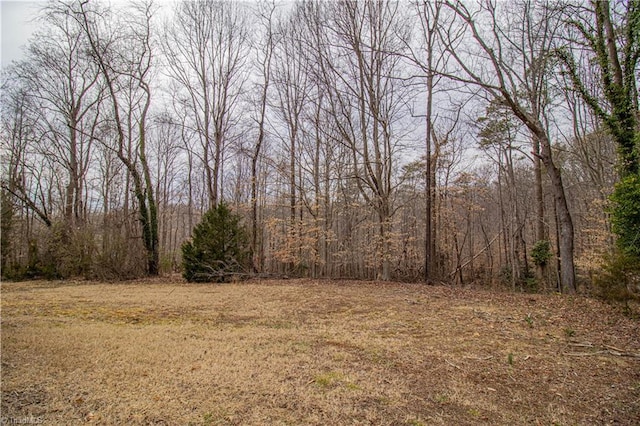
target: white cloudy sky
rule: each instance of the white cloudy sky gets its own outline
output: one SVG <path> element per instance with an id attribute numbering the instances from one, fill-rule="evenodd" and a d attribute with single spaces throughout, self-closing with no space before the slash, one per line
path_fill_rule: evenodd
<path id="1" fill-rule="evenodd" d="M 47 2 L 45 0 L 0 0 L 0 58 L 1 66 L 4 67 L 10 64 L 12 60 L 20 59 L 22 55 L 22 50 L 36 26 L 33 21 L 37 14 L 40 7 Z M 160 0 L 156 3 L 164 7 L 160 10 L 167 14 L 171 9 L 171 5 L 175 4 L 176 0 Z M 127 0 L 112 0 L 111 5 L 127 4 Z"/>
<path id="2" fill-rule="evenodd" d="M 0 35 L 0 52 L 1 66 L 5 68 L 12 60 L 20 59 L 22 49 L 34 29 L 34 25 L 32 21 L 36 14 L 38 6 L 42 6 L 42 1 L 1 0 L 0 3 L 1 30 Z"/>

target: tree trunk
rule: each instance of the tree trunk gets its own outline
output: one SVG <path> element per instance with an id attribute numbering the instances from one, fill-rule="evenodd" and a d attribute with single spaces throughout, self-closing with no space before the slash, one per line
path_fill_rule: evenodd
<path id="1" fill-rule="evenodd" d="M 533 142 L 535 189 L 536 211 L 536 242 L 541 241 L 548 240 L 548 234 L 546 230 L 545 221 L 544 195 L 543 191 L 542 166 L 540 155 L 540 141 L 534 136 Z M 538 280 L 542 283 L 542 289 L 547 290 L 549 286 L 547 275 L 547 264 L 541 264 L 536 266 L 536 272 Z"/>
<path id="2" fill-rule="evenodd" d="M 153 189 L 146 157 L 146 133 L 146 116 L 149 109 L 151 98 L 149 87 L 143 79 L 150 66 L 150 57 L 147 57 L 148 63 L 144 64 L 142 57 L 137 65 L 139 74 L 132 77 L 135 82 L 145 93 L 146 98 L 139 121 L 139 154 L 143 169 L 143 176 L 139 173 L 129 148 L 125 154 L 125 133 L 120 114 L 121 105 L 118 96 L 118 84 L 117 80 L 120 75 L 113 69 L 113 64 L 107 63 L 108 55 L 104 52 L 97 34 L 93 34 L 94 29 L 84 8 L 87 3 L 80 3 L 80 22 L 87 37 L 101 74 L 104 78 L 107 90 L 112 103 L 113 116 L 117 132 L 117 155 L 126 168 L 134 184 L 134 192 L 139 204 L 139 220 L 142 227 L 143 241 L 147 254 L 147 274 L 152 275 L 157 275 L 159 262 L 157 209 L 153 195 Z M 142 43 L 149 49 L 149 33 L 145 33 Z M 131 125 L 128 129 L 129 135 L 127 139 L 131 144 Z M 129 112 L 130 116 L 134 112 L 130 108 Z"/>
<path id="3" fill-rule="evenodd" d="M 262 145 L 264 140 L 264 128 L 268 83 L 268 76 L 264 83 L 261 102 L 261 109 L 259 123 L 259 130 L 258 137 L 251 160 L 251 204 L 252 214 L 251 218 L 252 226 L 251 254 L 252 260 L 252 267 L 255 273 L 262 271 L 262 258 L 261 251 L 258 246 L 261 239 L 258 238 L 258 201 L 257 197 L 258 189 L 258 163 Z"/>
<path id="4" fill-rule="evenodd" d="M 563 293 L 574 294 L 576 291 L 574 258 L 574 228 L 566 197 L 562 180 L 561 172 L 553 162 L 552 157 L 550 142 L 547 136 L 538 134 L 538 137 L 541 143 L 541 159 L 546 168 L 549 177 L 551 182 L 558 223 L 559 235 L 559 250 L 561 265 L 560 285 Z"/>
<path id="5" fill-rule="evenodd" d="M 391 279 L 390 245 L 390 226 L 391 224 L 388 210 L 385 206 L 381 206 L 379 213 L 379 222 L 380 254 L 381 258 L 379 264 L 378 279 L 384 281 L 390 281 Z"/>
<path id="6" fill-rule="evenodd" d="M 432 155 L 431 142 L 432 126 L 433 74 L 429 72 L 427 79 L 426 142 L 426 156 L 425 185 L 426 207 L 425 218 L 426 222 L 425 231 L 425 282 L 428 283 L 433 279 L 434 271 L 433 267 L 435 254 L 435 236 L 433 232 L 433 213 L 434 183 L 432 177 Z M 429 67 L 431 67 L 431 51 L 429 51 L 428 57 Z"/>
<path id="7" fill-rule="evenodd" d="M 140 205 L 141 212 L 141 219 L 144 215 L 144 220 L 141 220 L 143 228 L 143 234 L 145 237 L 145 247 L 147 251 L 147 268 L 149 276 L 157 276 L 159 273 L 159 249 L 158 226 L 158 208 L 155 200 L 152 182 L 149 168 L 146 156 L 146 117 L 150 101 L 150 95 L 148 94 L 147 104 L 140 120 L 139 152 L 143 173 L 145 190 L 143 192 L 142 197 L 138 196 L 138 198 L 146 198 L 146 203 Z M 145 214 L 142 214 L 142 209 L 146 210 Z M 139 192 L 138 187 L 135 192 Z"/>

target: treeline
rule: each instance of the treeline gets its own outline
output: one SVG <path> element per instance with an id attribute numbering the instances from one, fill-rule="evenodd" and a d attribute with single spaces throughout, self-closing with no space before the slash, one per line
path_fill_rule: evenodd
<path id="1" fill-rule="evenodd" d="M 62 277 L 121 279 L 181 270 L 181 248 L 207 210 L 224 202 L 243 217 L 250 241 L 251 274 L 441 282 L 495 286 L 532 291 L 589 289 L 607 257 L 625 257 L 625 271 L 640 257 L 640 210 L 638 81 L 640 48 L 640 2 L 464 2 L 435 0 L 430 2 L 266 2 L 184 1 L 170 7 L 142 1 L 113 6 L 101 2 L 53 1 L 42 5 L 40 24 L 21 60 L 2 70 L 2 273 L 5 278 Z"/>

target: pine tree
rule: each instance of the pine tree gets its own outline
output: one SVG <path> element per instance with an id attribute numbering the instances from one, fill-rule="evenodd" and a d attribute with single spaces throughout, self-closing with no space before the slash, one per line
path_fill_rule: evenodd
<path id="1" fill-rule="evenodd" d="M 250 253 L 248 235 L 238 215 L 232 213 L 226 204 L 221 204 L 207 211 L 200 223 L 194 227 L 192 241 L 185 242 L 182 247 L 183 261 L 183 277 L 190 282 L 226 282 L 230 277 L 239 275 L 249 267 Z"/>

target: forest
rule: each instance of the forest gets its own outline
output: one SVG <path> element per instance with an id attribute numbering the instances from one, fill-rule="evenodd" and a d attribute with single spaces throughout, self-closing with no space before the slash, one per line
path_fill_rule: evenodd
<path id="1" fill-rule="evenodd" d="M 26 47 L 24 58 L 1 70 L 2 274 L 5 279 L 78 277 L 103 280 L 128 279 L 182 271 L 182 247 L 207 211 L 223 204 L 240 217 L 248 235 L 250 254 L 247 275 L 448 283 L 527 291 L 589 292 L 604 286 L 639 295 L 640 277 L 640 1 L 496 0 L 235 2 L 198 0 L 174 2 L 63 0 L 42 3 L 37 30 Z"/>

